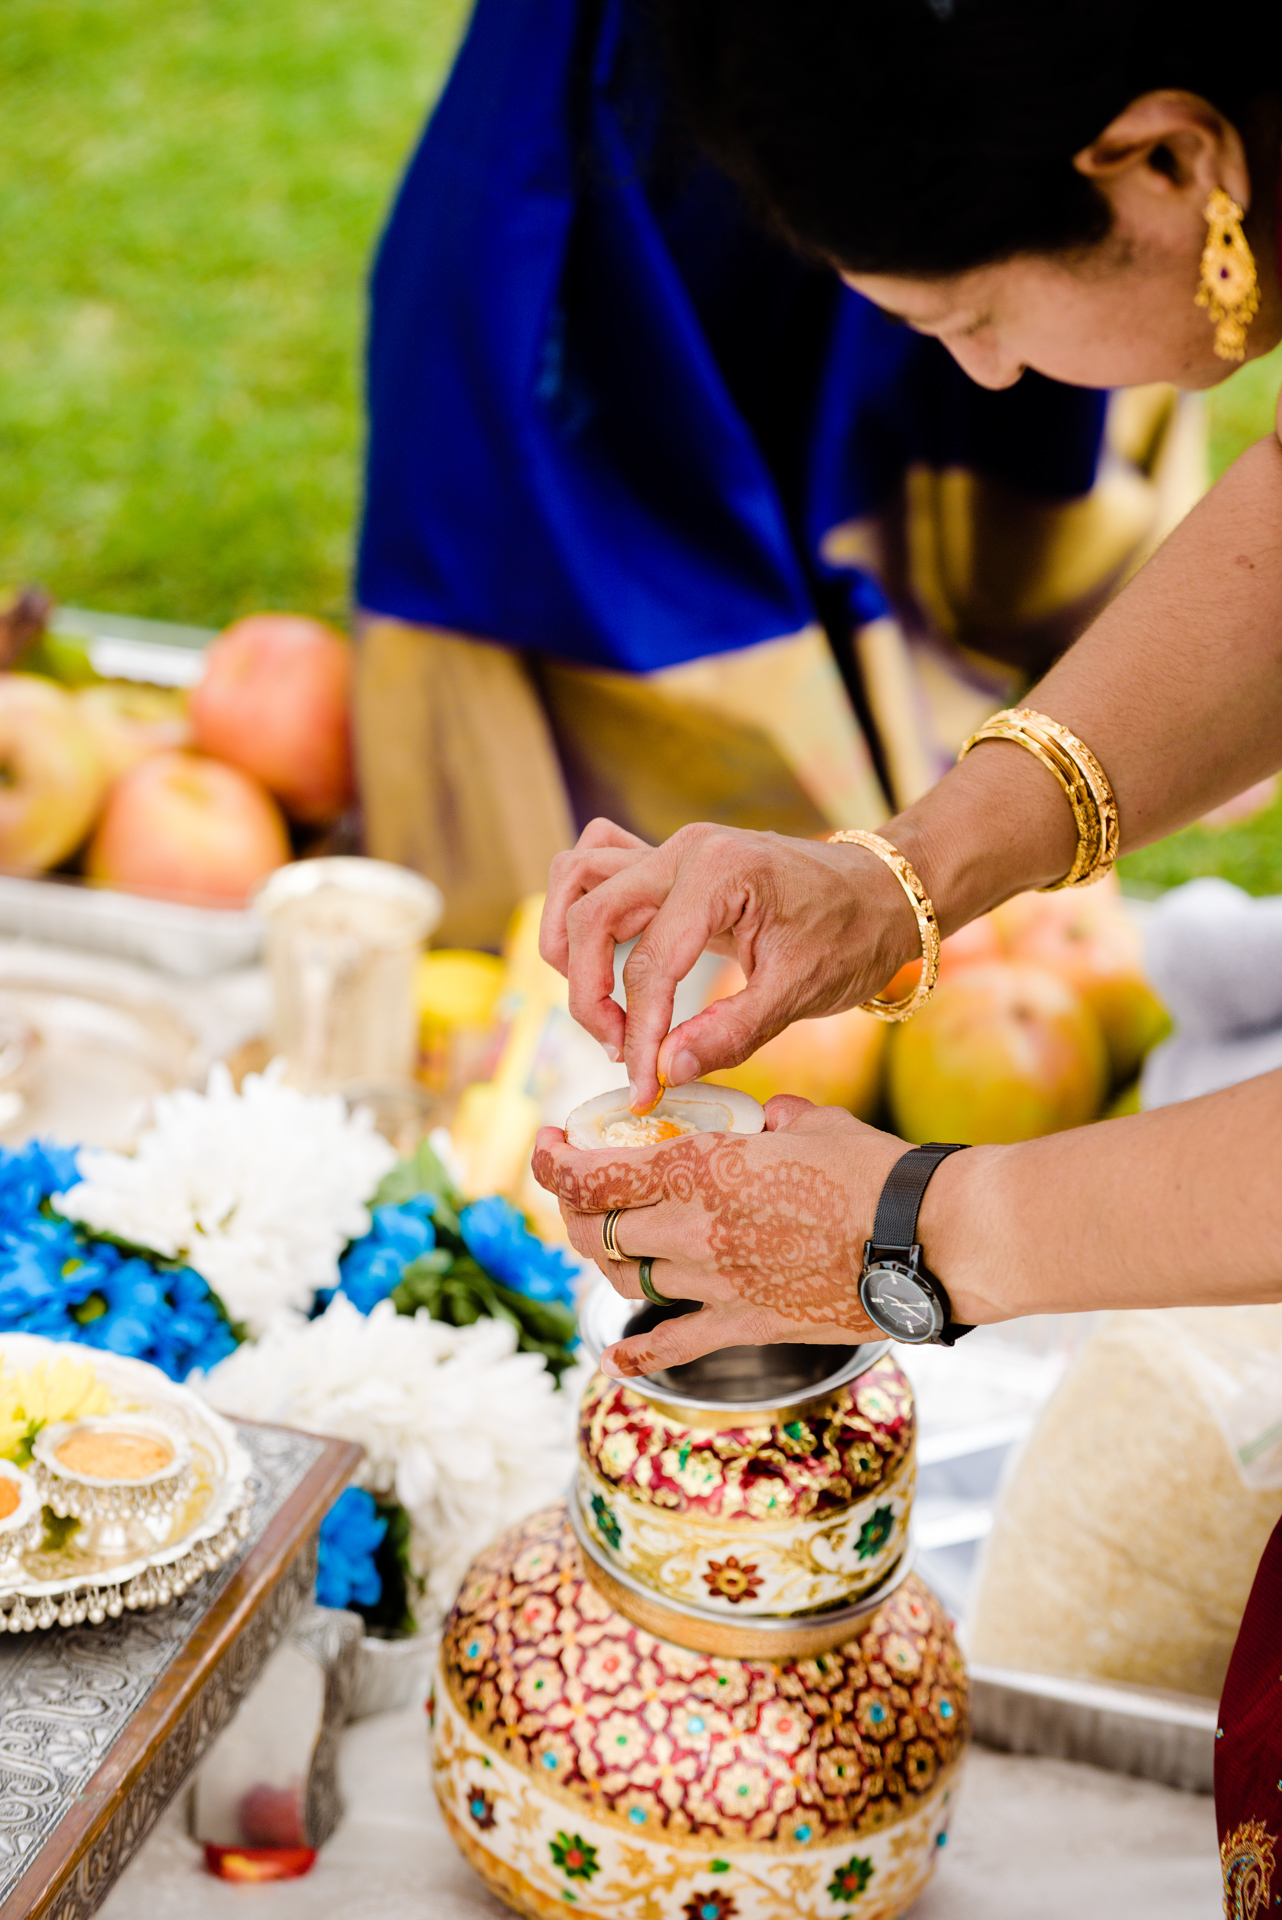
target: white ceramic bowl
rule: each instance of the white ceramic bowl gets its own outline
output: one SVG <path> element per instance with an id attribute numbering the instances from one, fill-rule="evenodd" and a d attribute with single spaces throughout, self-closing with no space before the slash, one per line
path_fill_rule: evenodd
<path id="1" fill-rule="evenodd" d="M 565 1128 L 568 1145 L 581 1150 L 646 1147 L 691 1133 L 717 1132 L 753 1135 L 764 1129 L 764 1109 L 755 1099 L 740 1090 L 700 1081 L 666 1091 L 650 1114 L 640 1117 L 629 1110 L 627 1087 L 613 1089 L 582 1104 L 568 1115 Z"/>

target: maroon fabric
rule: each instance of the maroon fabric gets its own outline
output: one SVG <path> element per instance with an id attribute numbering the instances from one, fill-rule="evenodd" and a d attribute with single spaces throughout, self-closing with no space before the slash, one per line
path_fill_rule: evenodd
<path id="1" fill-rule="evenodd" d="M 1282 1913 L 1282 1522 L 1278 1522 L 1260 1562 L 1230 1664 L 1220 1705 L 1215 1753 L 1215 1802 L 1225 1887 L 1226 1920 L 1263 1920 L 1266 1913 Z"/>

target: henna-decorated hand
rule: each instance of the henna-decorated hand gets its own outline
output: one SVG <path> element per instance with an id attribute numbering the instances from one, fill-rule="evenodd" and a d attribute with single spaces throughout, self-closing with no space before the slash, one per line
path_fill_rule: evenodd
<path id="1" fill-rule="evenodd" d="M 593 821 L 574 849 L 553 861 L 541 934 L 542 956 L 569 978 L 569 1011 L 617 1059 L 625 1057 L 639 1107 L 658 1099 L 660 1071 L 669 1086 L 739 1063 L 790 1022 L 852 1007 L 883 988 L 901 964 L 920 952 L 915 924 L 896 879 L 878 859 L 861 848 L 706 825 L 686 826 L 656 850 L 606 821 Z M 747 979 L 743 992 L 717 1002 L 669 1034 L 675 988 L 708 948 L 736 956 Z M 613 999 L 615 944 L 638 937 L 625 969 L 627 1015 Z"/>
<path id="2" fill-rule="evenodd" d="M 766 1106 L 766 1131 L 761 1135 L 695 1134 L 653 1147 L 614 1152 L 573 1150 L 557 1128 L 539 1134 L 532 1167 L 541 1185 L 557 1195 L 572 1244 L 595 1262 L 625 1298 L 639 1299 L 638 1258 L 653 1257 L 653 1285 L 668 1297 L 702 1301 L 702 1312 L 664 1322 L 649 1332 L 611 1347 L 602 1362 L 606 1373 L 623 1378 L 686 1362 L 724 1346 L 788 1341 L 846 1343 L 876 1335 L 858 1303 L 857 1283 L 880 1189 L 905 1144 L 835 1108 L 819 1108 L 799 1098 L 781 1095 Z M 616 1262 L 605 1257 L 601 1238 L 602 1216 L 613 1207 L 626 1209 L 616 1227 L 617 1244 L 632 1257 Z"/>

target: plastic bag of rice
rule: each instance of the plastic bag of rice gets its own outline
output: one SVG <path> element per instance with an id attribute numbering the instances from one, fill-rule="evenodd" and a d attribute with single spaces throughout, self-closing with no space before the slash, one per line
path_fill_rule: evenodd
<path id="1" fill-rule="evenodd" d="M 1145 1685 L 1210 1699 L 1218 1697 L 1258 1560 L 1282 1508 L 1281 1474 L 1260 1473 L 1261 1443 L 1269 1434 L 1267 1397 L 1277 1396 L 1271 1419 L 1282 1422 L 1282 1306 L 1119 1313 L 1090 1338 L 1010 1472 L 986 1549 L 967 1649 L 976 1663 Z M 1239 1438 L 1246 1407 L 1262 1440 Z"/>

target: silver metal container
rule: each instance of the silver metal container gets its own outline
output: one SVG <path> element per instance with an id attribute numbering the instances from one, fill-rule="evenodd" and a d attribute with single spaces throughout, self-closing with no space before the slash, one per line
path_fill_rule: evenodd
<path id="1" fill-rule="evenodd" d="M 1073 1760 L 1199 1792 L 1212 1792 L 1217 1703 L 1130 1685 L 1084 1681 L 980 1665 L 970 1667 L 972 1723 L 976 1739 L 1000 1750 Z"/>

